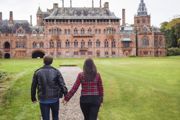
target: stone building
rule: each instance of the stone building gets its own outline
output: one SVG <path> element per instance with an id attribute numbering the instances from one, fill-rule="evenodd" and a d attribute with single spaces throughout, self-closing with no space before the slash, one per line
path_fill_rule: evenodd
<path id="1" fill-rule="evenodd" d="M 137 35 L 137 55 L 140 56 L 164 56 L 166 55 L 165 42 L 165 38 L 163 34 L 164 33 L 161 33 L 159 29 L 155 27 L 151 26 L 151 16 L 149 15 L 148 14 L 146 6 L 144 2 L 144 0 L 141 0 L 137 13 L 138 14 L 134 16 L 134 25 L 135 31 Z"/>
<path id="2" fill-rule="evenodd" d="M 32 16 L 29 24 L 27 20 L 14 20 L 12 10 L 10 13 L 9 20 L 2 20 L 2 13 L 0 13 L 0 58 L 31 58 L 42 57 L 46 54 L 50 54 L 55 57 L 110 57 L 133 56 L 166 56 L 165 46 L 165 42 L 163 34 L 156 28 L 152 27 L 150 23 L 150 17 L 147 13 L 146 7 L 144 1 L 142 0 L 139 6 L 138 13 L 134 18 L 134 25 L 127 25 L 125 21 L 125 9 L 122 10 L 122 26 L 120 23 L 120 18 L 116 17 L 114 13 L 109 10 L 109 3 L 105 2 L 103 8 L 101 5 L 101 0 L 100 1 L 100 7 L 94 7 L 94 1 L 92 0 L 92 7 L 82 7 L 78 8 L 76 7 L 72 7 L 72 1 L 69 7 L 64 7 L 64 0 L 62 0 L 62 5 L 60 8 L 57 3 L 54 3 L 52 9 L 47 9 L 46 13 L 39 7 L 36 15 L 37 17 L 37 25 L 32 27 Z"/>

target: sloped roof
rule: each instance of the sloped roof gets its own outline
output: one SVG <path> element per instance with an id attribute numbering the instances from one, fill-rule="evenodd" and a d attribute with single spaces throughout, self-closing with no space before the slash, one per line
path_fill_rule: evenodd
<path id="1" fill-rule="evenodd" d="M 44 19 L 119 19 L 119 18 L 115 16 L 115 14 L 108 9 L 102 8 L 88 8 L 84 7 L 86 8 L 59 8 L 53 9 L 53 10 L 49 16 Z"/>

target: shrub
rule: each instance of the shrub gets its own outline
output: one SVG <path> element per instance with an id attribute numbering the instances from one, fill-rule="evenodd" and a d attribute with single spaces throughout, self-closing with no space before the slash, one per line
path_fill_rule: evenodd
<path id="1" fill-rule="evenodd" d="M 175 56 L 180 55 L 180 48 L 168 48 L 167 53 L 168 56 Z"/>
<path id="2" fill-rule="evenodd" d="M 6 78 L 8 74 L 5 72 L 0 71 L 0 81 L 5 79 Z"/>

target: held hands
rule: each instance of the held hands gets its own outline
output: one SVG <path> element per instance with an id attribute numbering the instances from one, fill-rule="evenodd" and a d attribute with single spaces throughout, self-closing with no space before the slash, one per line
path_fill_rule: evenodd
<path id="1" fill-rule="evenodd" d="M 67 101 L 63 99 L 62 101 L 63 105 L 67 105 Z"/>

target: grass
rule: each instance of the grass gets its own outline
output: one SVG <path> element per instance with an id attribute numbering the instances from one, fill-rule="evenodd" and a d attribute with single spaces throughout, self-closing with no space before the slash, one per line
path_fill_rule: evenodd
<path id="1" fill-rule="evenodd" d="M 99 118 L 101 120 L 178 120 L 180 117 L 180 62 L 180 57 L 165 57 L 163 58 L 125 58 L 95 59 L 95 62 L 100 73 L 102 77 L 105 90 L 104 104 L 100 111 Z M 4 120 L 8 119 L 13 120 L 39 120 L 40 116 L 40 113 L 38 104 L 32 104 L 30 98 L 30 91 L 31 81 L 34 70 L 42 65 L 42 60 L 38 59 L 30 60 L 32 59 L 21 60 L 14 59 L 10 60 L 0 60 L 0 71 L 8 72 L 11 76 L 11 80 L 9 80 L 3 83 L 0 83 L 0 87 L 3 84 L 5 91 L 3 89 L 4 95 L 2 99 L 4 103 L 0 103 L 0 120 Z M 75 64 L 81 67 L 83 63 L 84 59 L 55 59 L 53 65 L 53 66 L 58 67 L 63 64 Z M 1 88 L 0 91 L 1 94 Z"/>

